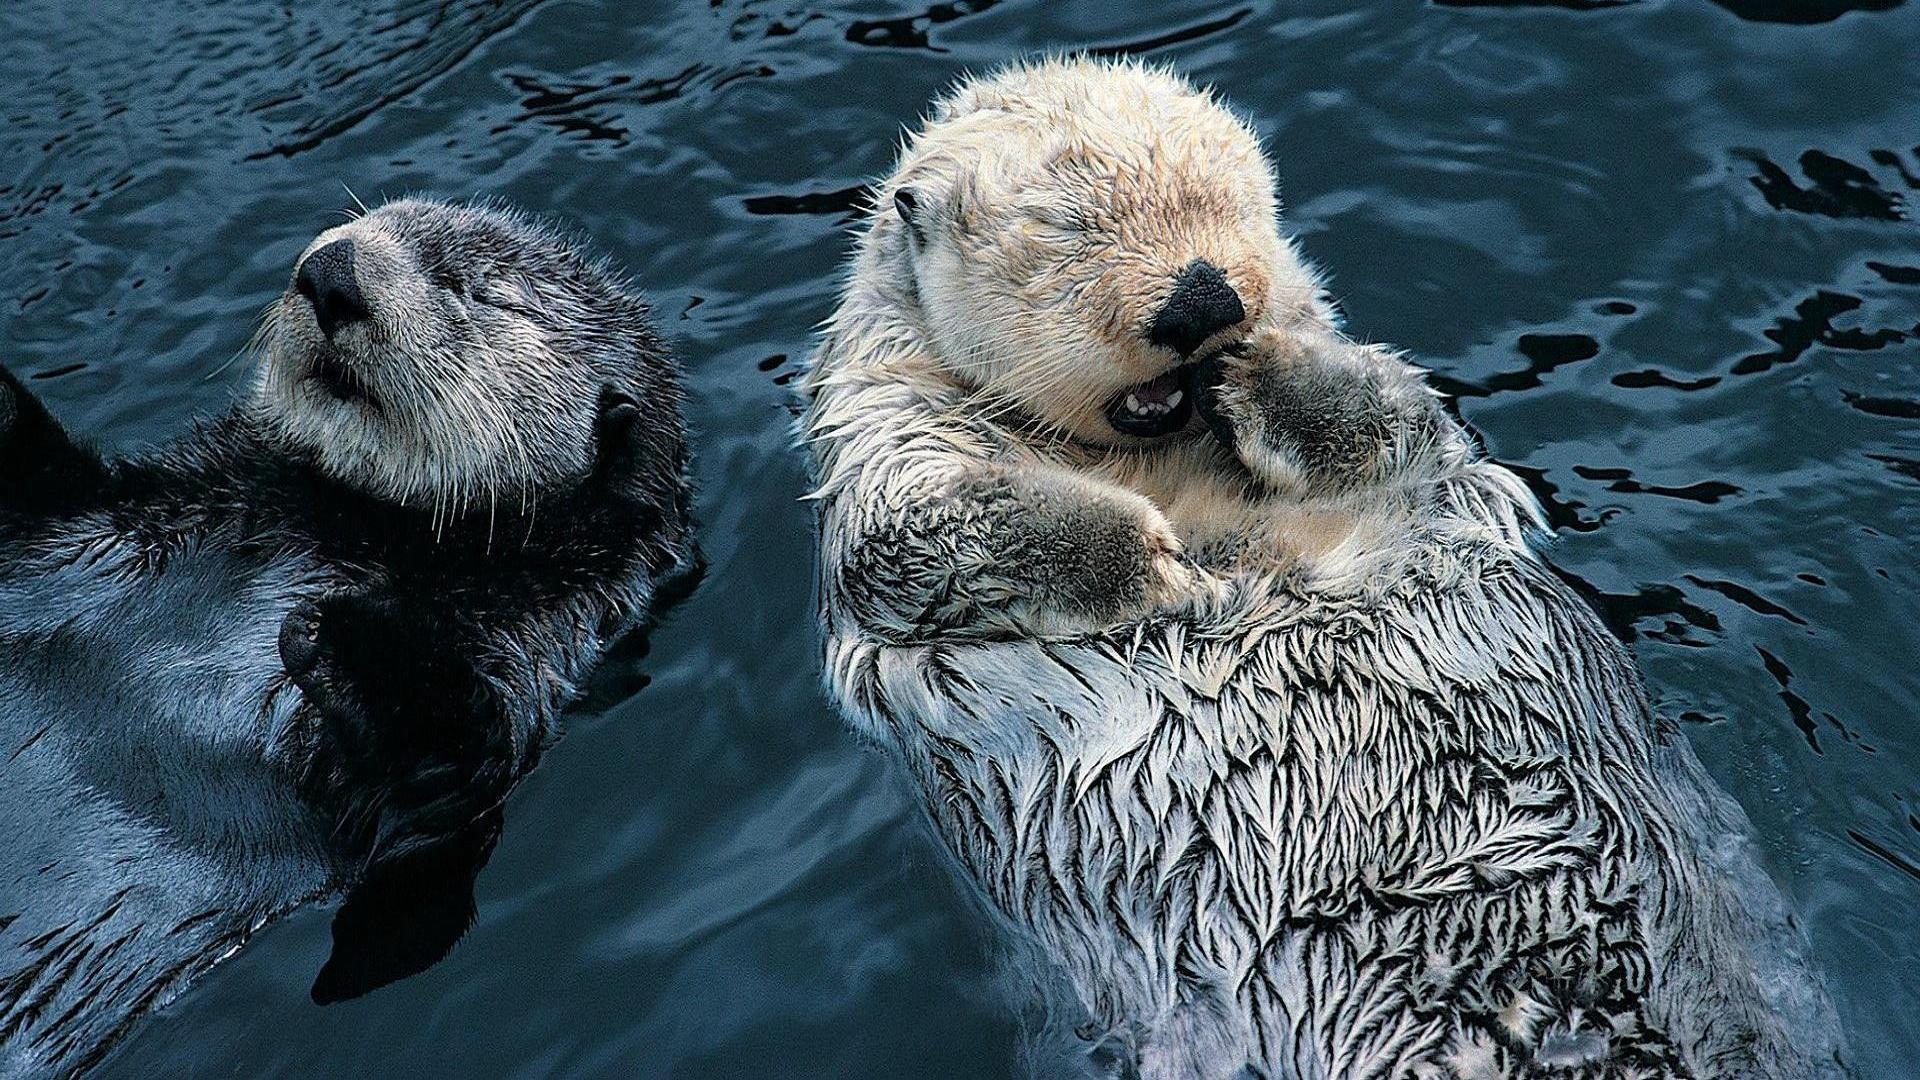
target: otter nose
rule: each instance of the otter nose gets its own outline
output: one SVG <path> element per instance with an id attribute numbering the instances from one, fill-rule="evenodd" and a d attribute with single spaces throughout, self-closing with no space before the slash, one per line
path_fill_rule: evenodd
<path id="1" fill-rule="evenodd" d="M 354 276 L 354 246 L 351 239 L 343 238 L 327 244 L 307 256 L 295 272 L 295 290 L 311 302 L 318 325 L 324 336 L 331 339 L 340 326 L 366 318 L 370 313 Z"/>
<path id="2" fill-rule="evenodd" d="M 1242 301 L 1219 268 L 1204 260 L 1194 260 L 1176 278 L 1174 291 L 1153 321 L 1149 331 L 1151 344 L 1171 348 L 1183 356 L 1189 355 L 1217 332 L 1240 323 L 1246 317 Z"/>

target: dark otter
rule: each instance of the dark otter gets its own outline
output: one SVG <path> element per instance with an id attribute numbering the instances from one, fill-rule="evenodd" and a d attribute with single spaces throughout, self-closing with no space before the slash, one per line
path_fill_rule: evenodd
<path id="1" fill-rule="evenodd" d="M 349 997 L 433 964 L 471 921 L 471 879 L 492 848 L 507 791 L 535 762 L 560 712 L 612 640 L 644 619 L 660 586 L 692 564 L 678 374 L 639 299 L 566 240 L 503 209 L 408 200 L 387 205 L 319 237 L 303 256 L 261 334 L 262 374 L 250 399 L 162 450 L 110 462 L 73 440 L 17 378 L 0 368 L 0 909 L 0 1075 L 79 1072 L 98 1060 L 133 1022 L 298 902 L 344 890 L 332 957 L 313 986 L 316 1001 Z"/>

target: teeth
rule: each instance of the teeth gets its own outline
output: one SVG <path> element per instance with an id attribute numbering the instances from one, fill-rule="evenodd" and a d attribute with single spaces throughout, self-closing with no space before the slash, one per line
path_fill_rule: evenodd
<path id="1" fill-rule="evenodd" d="M 1183 395 L 1180 391 L 1174 391 L 1163 400 L 1143 400 L 1134 392 L 1129 392 L 1123 400 L 1121 409 L 1128 414 L 1145 419 L 1155 419 L 1167 416 L 1180 405 Z"/>

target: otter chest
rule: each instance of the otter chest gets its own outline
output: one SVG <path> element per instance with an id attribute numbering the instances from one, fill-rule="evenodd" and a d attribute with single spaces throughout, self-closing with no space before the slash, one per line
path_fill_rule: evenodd
<path id="1" fill-rule="evenodd" d="M 114 542 L 88 546 L 86 555 L 26 565 L 22 558 L 0 580 L 0 732 L 18 749 L 0 773 L 11 787 L 32 774 L 41 782 L 87 792 L 188 844 L 232 842 L 235 830 L 259 829 L 261 846 L 309 845 L 279 826 L 307 815 L 291 796 L 280 797 L 276 751 L 286 737 L 299 696 L 286 690 L 276 645 L 280 621 L 299 595 L 323 583 L 327 574 L 294 554 L 247 559 L 209 543 L 192 543 L 153 566 Z"/>
<path id="2" fill-rule="evenodd" d="M 1067 463 L 1147 498 L 1167 519 L 1196 563 L 1221 572 L 1254 567 L 1286 569 L 1324 557 L 1352 537 L 1360 524 L 1354 514 L 1333 508 L 1309 507 L 1261 491 L 1246 472 L 1210 439 L 1203 442 L 1186 441 L 1155 451 L 1114 455 Z"/>

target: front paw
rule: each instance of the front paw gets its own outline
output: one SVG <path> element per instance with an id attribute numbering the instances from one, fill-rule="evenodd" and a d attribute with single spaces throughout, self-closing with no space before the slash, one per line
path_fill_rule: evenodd
<path id="1" fill-rule="evenodd" d="M 283 620 L 278 645 L 285 671 L 313 709 L 308 786 L 313 795 L 341 815 L 348 832 L 365 839 L 377 853 L 395 853 L 462 827 L 474 814 L 497 803 L 511 779 L 513 756 L 511 731 L 493 706 L 482 675 L 445 643 L 450 629 L 425 617 L 411 616 L 399 605 L 349 593 L 299 602 Z"/>
<path id="2" fill-rule="evenodd" d="M 302 600 L 285 616 L 277 641 L 283 668 L 316 713 L 316 755 L 324 765 L 362 782 L 386 780 L 390 755 L 385 753 L 386 729 L 396 723 L 380 694 L 381 688 L 363 661 L 371 638 L 392 638 L 379 624 L 379 605 L 358 597 L 340 595 Z"/>
<path id="3" fill-rule="evenodd" d="M 403 697 L 416 697 L 421 677 L 440 674 L 420 668 L 445 666 L 427 662 L 433 641 L 433 627 L 407 619 L 397 605 L 356 594 L 345 593 L 300 600 L 284 617 L 278 638 L 278 649 L 285 672 L 322 714 L 333 718 L 384 711 Z"/>
<path id="4" fill-rule="evenodd" d="M 1432 394 L 1415 370 L 1384 349 L 1358 345 L 1320 329 L 1289 333 L 1269 329 L 1196 365 L 1191 385 L 1197 408 L 1212 431 L 1266 487 L 1283 494 L 1324 495 L 1380 484 L 1417 472 L 1443 441 L 1447 424 Z"/>
<path id="5" fill-rule="evenodd" d="M 320 634 L 323 621 L 322 609 L 316 601 L 304 598 L 284 618 L 278 639 L 278 648 L 285 670 L 304 691 L 322 662 L 322 652 Z"/>
<path id="6" fill-rule="evenodd" d="M 1186 600 L 1200 587 L 1201 576 L 1184 555 L 1182 544 L 1164 515 L 1144 497 L 1074 473 L 1040 470 L 1018 475 L 1015 497 L 1002 504 L 1005 512 L 990 519 L 987 527 L 995 540 L 994 570 L 1011 573 L 1023 592 L 1093 625 L 1107 625 Z"/>
<path id="7" fill-rule="evenodd" d="M 1146 543 L 1145 601 L 1148 608 L 1157 610 L 1182 606 L 1208 593 L 1219 580 L 1199 566 L 1188 553 L 1169 522 L 1156 510 L 1139 518 L 1140 535 Z"/>

